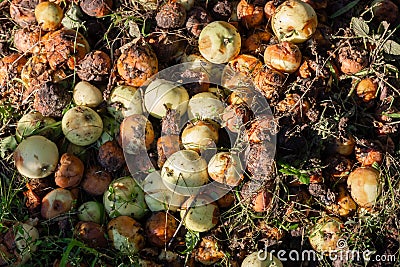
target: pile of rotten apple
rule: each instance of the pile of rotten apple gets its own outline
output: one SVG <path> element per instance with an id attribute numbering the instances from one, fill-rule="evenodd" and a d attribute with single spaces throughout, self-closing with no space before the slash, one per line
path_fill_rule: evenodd
<path id="1" fill-rule="evenodd" d="M 351 16 L 369 9 L 371 28 L 383 21 L 388 30 L 399 23 L 398 2 L 382 0 L 345 7 L 350 1 L 299 0 L 279 1 L 208 1 L 196 0 L 114 2 L 110 0 L 49 2 L 37 0 L 13 0 L 1 2 L 1 10 L 14 24 L 12 43 L 1 42 L 0 89 L 3 105 L 16 102 L 21 114 L 15 128 L 8 126 L 9 136 L 18 144 L 11 153 L 19 179 L 27 182 L 22 196 L 26 202 L 25 214 L 19 214 L 2 223 L 0 238 L 0 265 L 8 266 L 21 264 L 44 265 L 114 266 L 121 264 L 140 266 L 228 265 L 233 266 L 287 266 L 274 256 L 262 261 L 252 252 L 264 247 L 289 249 L 304 246 L 323 255 L 332 250 L 345 249 L 338 241 L 346 237 L 344 222 L 357 219 L 360 214 L 379 214 L 379 197 L 384 189 L 383 164 L 396 154 L 398 135 L 396 117 L 399 81 L 391 72 L 381 73 L 384 54 L 369 38 L 358 38 L 349 27 Z M 220 198 L 198 192 L 198 187 L 212 183 L 234 188 Z M 64 240 L 57 255 L 46 255 L 44 244 L 53 237 Z M 172 78 L 152 76 L 179 63 L 186 63 L 185 68 L 177 68 Z M 225 65 L 220 84 L 213 84 L 213 63 Z M 270 104 L 271 114 L 257 114 L 260 99 Z M 233 136 L 243 145 L 240 150 L 228 138 Z M 342 9 L 341 19 L 328 17 Z M 394 254 L 399 243 L 388 242 Z M 65 248 L 82 247 L 73 253 Z M 241 75 L 225 77 L 229 72 Z M 392 61 L 391 70 L 398 68 Z"/>

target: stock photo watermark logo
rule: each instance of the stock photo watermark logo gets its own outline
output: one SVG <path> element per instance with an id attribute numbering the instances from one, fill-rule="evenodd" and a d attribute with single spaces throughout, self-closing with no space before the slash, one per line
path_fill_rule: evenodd
<path id="1" fill-rule="evenodd" d="M 266 261 L 272 262 L 271 266 L 275 266 L 273 260 L 274 256 L 282 262 L 290 261 L 301 262 L 313 262 L 322 260 L 324 258 L 328 259 L 332 261 L 337 261 L 350 263 L 353 262 L 363 262 L 366 264 L 369 262 L 378 262 L 395 263 L 397 259 L 395 255 L 386 254 L 380 255 L 374 251 L 368 250 L 364 250 L 362 251 L 349 249 L 348 244 L 346 239 L 339 239 L 336 245 L 336 249 L 323 252 L 325 253 L 318 253 L 314 250 L 304 250 L 300 251 L 296 250 L 275 250 L 273 249 L 269 250 L 266 248 L 263 250 L 259 250 L 257 255 L 258 259 L 263 262 Z"/>
<path id="2" fill-rule="evenodd" d="M 127 117 L 124 122 L 131 123 L 126 131 L 121 131 L 122 146 L 127 164 L 131 175 L 143 189 L 148 198 L 152 198 L 161 205 L 180 207 L 182 199 L 200 196 L 207 196 L 204 201 L 198 202 L 204 205 L 216 201 L 232 190 L 243 178 L 247 165 L 248 157 L 246 153 L 250 147 L 244 126 L 236 132 L 224 128 L 223 116 L 230 105 L 226 99 L 216 96 L 228 92 L 233 92 L 235 100 L 247 106 L 252 113 L 254 118 L 269 118 L 273 121 L 272 112 L 265 98 L 256 90 L 250 78 L 236 72 L 228 66 L 201 61 L 197 62 L 179 64 L 162 70 L 148 80 L 143 86 L 138 89 L 143 100 L 143 118 L 134 120 Z M 167 158 L 160 171 L 155 170 L 145 148 L 147 130 L 145 125 L 150 116 L 160 119 L 165 118 L 168 107 L 178 112 L 179 129 L 174 129 L 177 143 L 182 139 L 183 150 L 177 151 Z M 217 131 L 222 129 L 230 144 L 226 147 L 217 147 L 217 138 L 206 138 L 196 143 L 190 138 L 186 138 L 183 134 L 188 124 L 203 120 L 204 116 L 212 124 L 217 124 Z M 216 158 L 220 152 L 228 152 L 230 156 L 229 163 L 231 176 L 238 177 L 235 181 L 229 182 L 210 178 L 208 172 L 209 162 Z M 204 98 L 190 96 L 184 86 L 199 83 L 198 77 L 181 77 L 185 71 L 207 74 L 207 82 L 213 89 L 208 91 L 208 96 Z M 274 158 L 276 146 L 276 133 L 272 126 L 268 149 L 269 158 Z M 166 151 L 171 148 L 160 141 L 162 149 Z M 140 121 L 141 126 L 133 125 Z"/>

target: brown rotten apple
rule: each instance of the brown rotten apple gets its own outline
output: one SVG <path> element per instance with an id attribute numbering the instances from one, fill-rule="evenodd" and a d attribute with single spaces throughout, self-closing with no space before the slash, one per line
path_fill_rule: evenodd
<path id="1" fill-rule="evenodd" d="M 121 56 L 118 58 L 117 65 L 118 74 L 124 79 L 127 84 L 132 86 L 139 87 L 143 85 L 146 80 L 158 72 L 158 60 L 156 55 L 148 44 L 140 44 L 136 43 L 136 44 L 131 45 L 121 51 Z"/>
<path id="2" fill-rule="evenodd" d="M 81 0 L 80 2 L 80 6 L 84 12 L 90 16 L 97 17 L 102 17 L 107 15 L 111 13 L 111 9 L 113 4 L 113 0 Z"/>
<path id="3" fill-rule="evenodd" d="M 82 161 L 77 157 L 71 154 L 66 153 L 61 156 L 60 163 L 59 167 L 55 173 L 55 181 L 57 185 L 63 188 L 69 188 L 78 186 L 83 176 L 84 169 L 84 165 Z"/>
<path id="4" fill-rule="evenodd" d="M 88 168 L 85 173 L 81 185 L 84 191 L 91 195 L 99 196 L 100 195 L 104 194 L 112 180 L 112 177 L 110 173 L 104 170 L 99 166 L 95 165 Z"/>
<path id="5" fill-rule="evenodd" d="M 128 216 L 120 216 L 113 219 L 108 223 L 107 228 L 107 232 L 109 237 L 113 244 L 114 248 L 115 248 L 125 254 L 135 254 L 145 247 L 145 239 L 143 235 L 143 229 L 139 223 L 132 218 Z"/>
<path id="6" fill-rule="evenodd" d="M 302 55 L 298 46 L 294 44 L 285 41 L 278 44 L 271 45 L 266 48 L 264 54 L 264 61 L 267 66 L 271 68 L 282 72 L 289 73 L 293 73 L 299 68 L 301 63 Z"/>
<path id="7" fill-rule="evenodd" d="M 41 35 L 40 31 L 38 30 L 32 30 L 32 31 L 27 28 L 23 28 L 15 31 L 14 36 L 14 44 L 16 48 L 20 51 L 24 53 L 35 53 L 39 52 L 39 42 Z"/>
<path id="8" fill-rule="evenodd" d="M 205 59 L 213 63 L 225 63 L 229 61 L 238 55 L 240 51 L 241 45 L 241 37 L 239 33 L 235 27 L 227 22 L 223 21 L 216 21 L 209 24 L 204 28 L 200 34 L 199 39 L 199 48 L 200 52 Z"/>
<path id="9" fill-rule="evenodd" d="M 73 30 L 65 28 L 54 32 L 50 32 L 43 37 L 44 46 L 44 50 L 46 53 L 47 59 L 51 68 L 55 70 L 66 65 L 71 69 L 75 69 L 76 63 L 83 59 L 90 49 L 89 45 L 87 41 L 82 34 Z"/>
<path id="10" fill-rule="evenodd" d="M 41 213 L 42 217 L 46 219 L 51 219 L 62 214 L 67 212 L 71 210 L 75 201 L 75 197 L 69 190 L 61 188 L 57 188 L 48 193 L 42 200 Z"/>
<path id="11" fill-rule="evenodd" d="M 238 18 L 245 27 L 249 29 L 259 25 L 262 24 L 264 15 L 263 8 L 263 7 L 255 5 L 251 3 L 247 0 L 242 0 L 238 3 L 237 8 L 237 16 Z"/>
<path id="12" fill-rule="evenodd" d="M 157 26 L 161 28 L 168 29 L 172 29 L 179 28 L 183 26 L 186 20 L 186 11 L 184 6 L 178 2 L 176 1 L 168 1 L 166 4 L 162 5 L 158 13 L 156 14 L 156 18 Z"/>
<path id="13" fill-rule="evenodd" d="M 173 236 L 178 227 L 178 223 L 176 219 L 171 215 L 165 212 L 157 212 L 152 215 L 147 221 L 145 227 L 146 236 L 151 244 L 160 247 L 165 247 Z"/>
<path id="14" fill-rule="evenodd" d="M 96 50 L 89 53 L 81 60 L 77 66 L 77 70 L 76 71 L 79 77 L 80 78 L 85 81 L 104 81 L 109 78 L 107 77 L 111 71 L 111 60 L 108 54 L 102 51 Z"/>
<path id="15" fill-rule="evenodd" d="M 10 5 L 10 13 L 11 17 L 18 25 L 22 27 L 26 27 L 32 25 L 36 23 L 35 12 L 35 8 L 37 4 L 41 2 L 41 0 L 13 0 Z"/>
<path id="16" fill-rule="evenodd" d="M 380 176 L 378 171 L 371 167 L 360 167 L 351 172 L 347 180 L 347 184 L 350 189 L 351 195 L 355 202 L 360 206 L 364 208 L 371 208 L 375 204 L 378 197 L 381 191 Z"/>

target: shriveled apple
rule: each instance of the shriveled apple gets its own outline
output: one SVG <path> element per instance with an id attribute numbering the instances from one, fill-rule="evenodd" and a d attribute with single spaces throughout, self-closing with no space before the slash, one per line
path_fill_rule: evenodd
<path id="1" fill-rule="evenodd" d="M 83 176 L 84 170 L 84 165 L 82 161 L 77 157 L 73 155 L 68 153 L 64 153 L 61 157 L 59 166 L 55 174 L 55 181 L 57 185 L 63 188 L 69 188 L 78 186 Z"/>

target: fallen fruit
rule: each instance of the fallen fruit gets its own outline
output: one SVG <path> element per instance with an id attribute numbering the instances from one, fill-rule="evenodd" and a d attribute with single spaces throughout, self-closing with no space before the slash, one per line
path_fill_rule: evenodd
<path id="1" fill-rule="evenodd" d="M 360 206 L 366 208 L 370 208 L 375 204 L 378 197 L 381 191 L 380 176 L 380 172 L 371 167 L 359 167 L 351 172 L 347 180 L 347 184 L 350 189 L 351 195 L 355 202 Z"/>
<path id="2" fill-rule="evenodd" d="M 143 235 L 143 229 L 139 223 L 132 218 L 128 216 L 120 216 L 113 219 L 108 223 L 107 227 L 107 231 L 109 238 L 113 244 L 114 248 L 125 254 L 135 254 L 145 247 L 145 239 Z"/>
<path id="3" fill-rule="evenodd" d="M 18 171 L 23 175 L 30 178 L 43 178 L 49 175 L 56 169 L 59 157 L 57 145 L 43 136 L 31 136 L 22 141 L 18 146 L 14 152 L 14 157 L 15 165 Z"/>
<path id="4" fill-rule="evenodd" d="M 202 232 L 208 231 L 214 227 L 218 223 L 219 217 L 219 209 L 217 205 L 209 200 L 206 196 L 195 196 L 188 199 L 183 203 L 181 212 L 180 213 L 181 218 L 185 227 L 193 231 Z"/>
<path id="5" fill-rule="evenodd" d="M 281 4 L 275 11 L 272 17 L 271 26 L 276 36 L 282 41 L 287 41 L 295 43 L 302 43 L 309 39 L 315 31 L 318 25 L 317 16 L 314 10 L 310 5 L 299 0 L 288 0 Z"/>
<path id="6" fill-rule="evenodd" d="M 216 21 L 211 23 L 204 27 L 200 34 L 199 39 L 199 50 L 202 56 L 207 60 L 213 63 L 219 64 L 228 62 L 239 54 L 241 46 L 241 38 L 236 28 L 227 22 L 223 21 Z"/>
<path id="7" fill-rule="evenodd" d="M 110 186 L 103 196 L 103 201 L 105 209 L 108 215 L 112 218 L 114 218 L 122 215 L 131 216 L 136 219 L 140 219 L 145 215 L 147 211 L 147 206 L 144 197 L 144 193 L 142 189 L 132 177 L 121 177 L 111 182 Z"/>
<path id="8" fill-rule="evenodd" d="M 89 145 L 95 142 L 101 135 L 103 131 L 103 123 L 101 117 L 92 109 L 88 107 L 82 106 L 78 106 L 68 110 L 64 115 L 62 119 L 62 130 L 66 138 L 72 143 L 76 145 L 84 146 Z"/>

